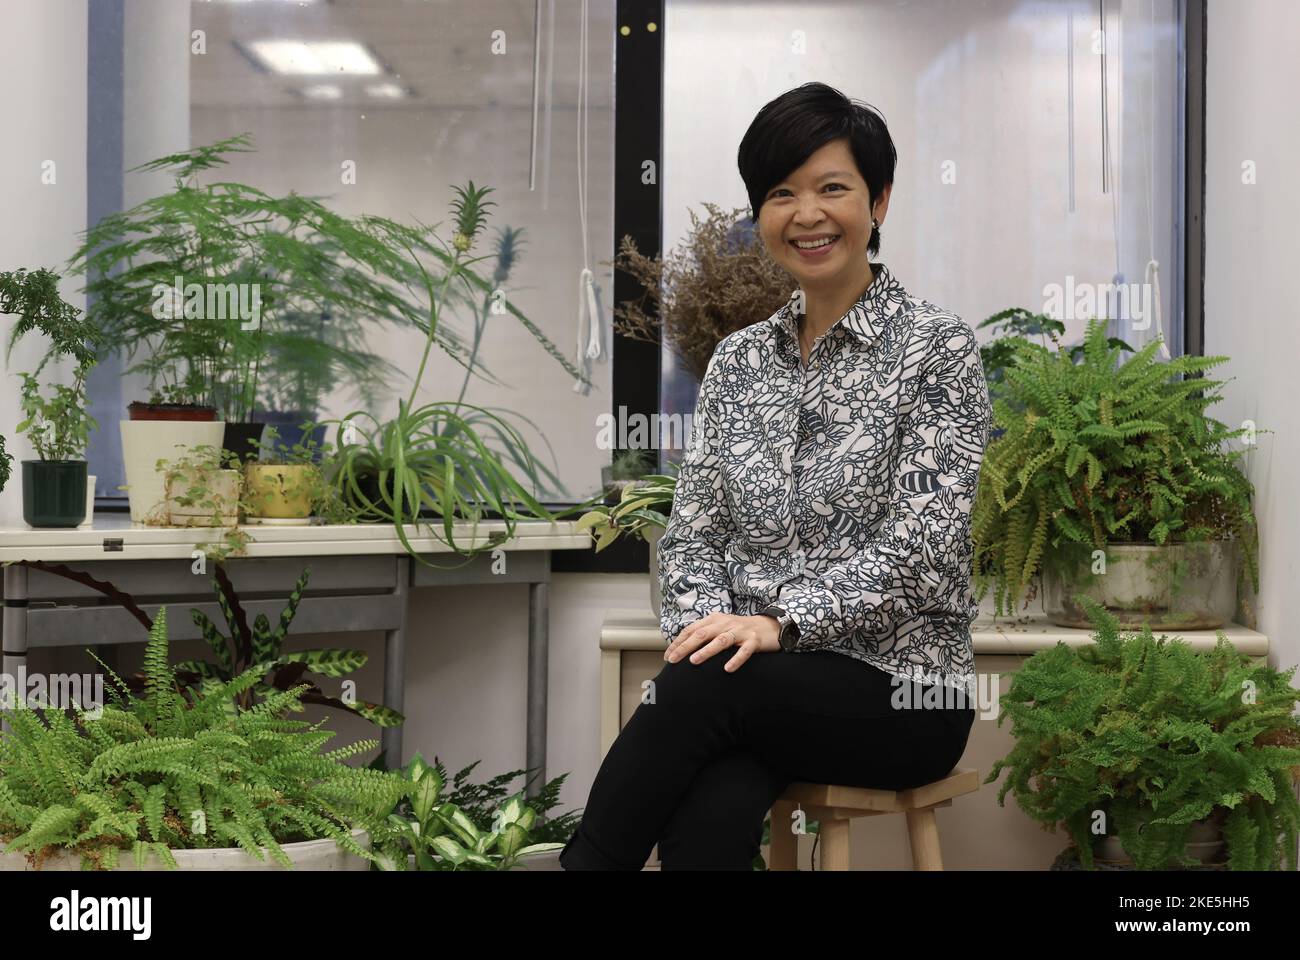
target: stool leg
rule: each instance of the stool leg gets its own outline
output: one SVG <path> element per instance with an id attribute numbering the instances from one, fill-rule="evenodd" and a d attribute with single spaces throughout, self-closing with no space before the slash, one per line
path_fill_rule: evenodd
<path id="1" fill-rule="evenodd" d="M 828 819 L 823 817 L 819 819 L 820 828 L 822 869 L 826 871 L 848 871 L 850 867 L 850 819 Z"/>
<path id="2" fill-rule="evenodd" d="M 795 807 L 793 803 L 778 800 L 772 806 L 770 816 L 769 870 L 777 870 L 788 871 L 797 870 L 797 836 L 792 833 L 792 817 Z"/>
<path id="3" fill-rule="evenodd" d="M 943 870 L 937 822 L 933 807 L 907 811 L 906 816 L 914 870 Z"/>

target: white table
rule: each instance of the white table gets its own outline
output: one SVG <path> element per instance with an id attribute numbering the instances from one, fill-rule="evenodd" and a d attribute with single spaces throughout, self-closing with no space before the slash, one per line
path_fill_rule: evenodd
<path id="1" fill-rule="evenodd" d="M 299 633 L 336 633 L 375 629 L 385 631 L 384 705 L 402 711 L 409 590 L 420 587 L 525 582 L 529 584 L 528 672 L 526 728 L 526 764 L 534 772 L 525 789 L 532 798 L 545 782 L 550 551 L 591 548 L 590 534 L 574 530 L 574 522 L 519 521 L 508 541 L 504 521 L 454 524 L 453 535 L 458 547 L 499 542 L 499 547 L 466 561 L 425 527 L 406 526 L 407 539 L 424 560 L 448 569 L 434 569 L 410 557 L 392 524 L 241 527 L 252 538 L 244 556 L 227 561 L 226 570 L 251 619 L 264 612 L 274 624 L 304 566 L 312 566 L 312 575 L 292 626 Z M 0 527 L 0 561 L 3 565 L 3 616 L 0 626 L 4 672 L 14 677 L 32 647 L 134 643 L 146 640 L 140 623 L 129 612 L 86 585 L 14 562 L 64 564 L 133 595 L 151 618 L 164 605 L 201 609 L 218 625 L 225 624 L 210 583 L 211 564 L 203 575 L 193 572 L 195 544 L 220 539 L 221 531 L 136 525 L 125 515 L 99 514 L 90 526 L 62 529 Z M 402 763 L 401 727 L 381 731 L 382 752 L 389 767 Z M 201 638 L 188 616 L 168 617 L 171 640 Z"/>

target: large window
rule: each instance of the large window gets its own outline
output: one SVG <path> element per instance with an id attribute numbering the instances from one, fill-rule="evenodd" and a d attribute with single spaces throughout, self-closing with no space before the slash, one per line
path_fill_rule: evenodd
<path id="1" fill-rule="evenodd" d="M 1009 306 L 1056 314 L 1067 324 L 1067 342 L 1081 337 L 1087 314 L 1111 317 L 1111 331 L 1136 347 L 1155 336 L 1158 318 L 1171 353 L 1183 352 L 1183 169 L 1179 55 L 1181 31 L 1176 0 L 862 0 L 787 4 L 666 0 L 664 246 L 670 250 L 689 228 L 689 209 L 701 214 L 704 201 L 731 208 L 748 203 L 734 155 L 749 122 L 765 102 L 806 81 L 821 80 L 881 110 L 900 158 L 879 257 L 913 293 L 959 314 L 973 326 Z M 691 411 L 697 384 L 665 350 L 661 408 L 667 414 Z M 715 145 L 705 156 L 696 153 L 703 142 Z"/>
<path id="2" fill-rule="evenodd" d="M 232 154 L 206 178 L 240 182 L 278 197 L 294 192 L 319 197 L 341 215 L 379 215 L 403 223 L 445 224 L 439 235 L 448 240 L 453 186 L 493 187 L 480 274 L 493 276 L 508 231 L 510 268 L 499 286 L 534 328 L 483 303 L 459 308 L 439 321 L 476 355 L 479 376 L 436 350 L 417 400 L 460 400 L 501 410 L 556 479 L 541 491 L 551 501 L 581 500 L 597 491 L 608 454 L 594 443 L 597 414 L 610 408 L 608 355 L 611 272 L 605 261 L 613 247 L 612 164 L 613 1 L 436 3 L 406 0 L 98 0 L 90 5 L 89 222 L 173 189 L 167 172 L 124 172 L 155 158 L 249 133 L 255 151 Z M 323 420 L 364 407 L 380 418 L 392 415 L 415 373 L 424 339 L 420 331 L 373 324 L 354 350 L 375 358 L 366 396 L 355 377 L 298 384 L 293 357 L 279 357 L 258 400 L 263 409 L 306 406 Z M 121 496 L 122 470 L 117 424 L 130 401 L 148 397 L 142 376 L 122 377 L 123 363 L 109 360 L 94 374 L 92 412 L 101 425 L 89 451 L 101 503 Z M 583 268 L 590 268 L 600 314 L 584 314 Z M 328 312 L 300 319 L 332 337 Z M 558 357 L 592 381 L 585 390 Z"/>

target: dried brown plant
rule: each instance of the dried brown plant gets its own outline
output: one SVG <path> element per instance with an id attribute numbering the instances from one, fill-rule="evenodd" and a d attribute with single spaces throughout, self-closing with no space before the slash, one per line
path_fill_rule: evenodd
<path id="1" fill-rule="evenodd" d="M 748 226 L 748 206 L 728 211 L 706 201 L 707 218 L 701 219 L 690 210 L 691 227 L 686 238 L 667 256 L 651 258 L 641 254 L 631 236 L 624 236 L 613 266 L 630 274 L 646 291 L 638 301 L 624 301 L 614 312 L 614 331 L 635 340 L 658 343 L 663 340 L 699 382 L 718 342 L 730 333 L 771 316 L 788 300 L 798 283 L 772 259 L 755 230 Z"/>

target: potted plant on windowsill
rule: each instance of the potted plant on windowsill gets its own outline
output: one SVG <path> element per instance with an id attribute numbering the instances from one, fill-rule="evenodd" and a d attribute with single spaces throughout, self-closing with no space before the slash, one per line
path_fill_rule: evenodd
<path id="1" fill-rule="evenodd" d="M 165 412 L 212 416 L 221 433 L 185 434 L 145 429 L 142 420 L 123 421 L 123 442 L 133 519 L 138 521 L 158 496 L 151 467 L 179 443 L 230 448 L 244 461 L 254 456 L 263 425 L 253 416 L 260 403 L 290 395 L 296 357 L 306 366 L 307 377 L 327 376 L 332 387 L 353 379 L 365 394 L 384 371 L 358 350 L 378 325 L 426 331 L 426 309 L 408 291 L 422 279 L 402 248 L 390 241 L 400 233 L 414 249 L 431 250 L 427 228 L 404 228 L 382 217 L 338 215 L 317 199 L 292 193 L 279 198 L 240 182 L 205 183 L 207 172 L 227 162 L 226 154 L 250 150 L 250 138 L 238 136 L 151 161 L 135 169 L 173 173 L 174 190 L 104 219 L 87 232 L 71 267 L 86 276 L 90 319 L 131 363 L 126 371 L 148 375 L 151 405 Z M 464 364 L 466 351 L 453 330 L 441 329 L 431 334 L 441 348 Z M 328 317 L 328 333 L 307 343 L 308 318 Z M 270 368 L 276 395 L 265 393 L 264 371 Z M 136 407 L 131 415 L 151 413 Z"/>
<path id="2" fill-rule="evenodd" d="M 132 696 L 122 679 L 105 666 L 113 703 L 58 709 L 23 707 L 1 710 L 12 731 L 0 734 L 0 807 L 0 870 L 153 869 L 364 869 L 377 860 L 368 840 L 405 792 L 404 780 L 392 774 L 348 765 L 345 761 L 379 746 L 368 739 L 323 754 L 319 725 L 285 718 L 286 711 L 300 710 L 301 686 L 280 692 L 250 711 L 231 706 L 237 695 L 262 679 L 253 669 L 203 696 L 183 696 L 169 664 L 165 607 L 153 622 L 144 659 L 147 681 L 143 697 Z"/>
<path id="3" fill-rule="evenodd" d="M 996 799 L 1012 790 L 1022 811 L 1051 830 L 1063 825 L 1072 838 L 1079 863 L 1090 869 L 1097 853 L 1111 850 L 1113 836 L 1138 870 L 1198 865 L 1192 851 L 1209 857 L 1221 836 L 1230 869 L 1295 869 L 1300 810 L 1294 791 L 1300 772 L 1300 721 L 1292 714 L 1300 694 L 1290 683 L 1296 668 L 1281 672 L 1236 652 L 1221 631 L 1213 651 L 1196 654 L 1185 641 L 1154 636 L 1148 626 L 1140 634 L 1120 637 L 1118 620 L 1085 595 L 1081 600 L 1096 628 L 1093 644 L 1077 647 L 1062 643 L 1031 656 L 1014 676 L 1010 691 L 1001 696 L 999 722 L 1010 717 L 1015 746 L 1008 756 L 996 762 L 985 782 L 992 783 L 1005 768 L 1009 774 Z"/>
<path id="4" fill-rule="evenodd" d="M 662 596 L 657 555 L 657 544 L 665 531 L 671 513 L 677 478 L 669 475 L 649 474 L 623 487 L 620 500 L 615 506 L 599 505 L 580 516 L 575 529 L 590 531 L 595 543 L 595 552 L 599 553 L 623 534 L 638 536 L 646 541 L 650 548 L 650 566 L 649 571 L 651 612 L 659 617 L 662 601 Z"/>
<path id="5" fill-rule="evenodd" d="M 317 441 L 315 424 L 307 422 L 294 432 L 300 439 L 288 447 L 280 442 L 279 428 L 271 424 L 267 425 L 260 459 L 243 464 L 248 518 L 249 523 L 275 525 L 305 525 L 310 523 L 313 512 L 332 492 L 320 464 L 323 448 Z"/>
<path id="6" fill-rule="evenodd" d="M 1221 396 L 1214 388 L 1224 383 L 1194 375 L 1228 358 L 1181 356 L 1163 364 L 1152 359 L 1160 341 L 1154 339 L 1126 361 L 1118 362 L 1119 347 L 1107 341 L 1104 321 L 1093 320 L 1078 351 L 1050 350 L 1022 338 L 1014 343 L 1013 362 L 1005 368 L 1005 386 L 993 403 L 994 421 L 1007 432 L 988 443 L 972 514 L 976 594 L 982 598 L 992 584 L 998 614 L 1011 612 L 1041 572 L 1047 616 L 1061 626 L 1087 627 L 1087 619 L 1076 597 L 1084 592 L 1101 602 L 1127 627 L 1212 629 L 1231 618 L 1246 571 L 1258 589 L 1257 534 L 1250 500 L 1254 488 L 1235 464 L 1243 451 L 1222 449 L 1229 440 L 1252 434 L 1253 426 L 1231 431 L 1204 411 Z"/>
<path id="7" fill-rule="evenodd" d="M 457 567 L 514 536 L 518 520 L 528 518 L 555 521 L 570 511 L 553 515 L 513 475 L 487 441 L 495 438 L 536 487 L 540 465 L 517 430 L 491 409 L 458 401 L 415 403 L 451 288 L 461 286 L 491 295 L 489 284 L 471 269 L 477 259 L 467 257 L 486 221 L 487 188 L 476 188 L 471 180 L 466 188 L 456 187 L 452 206 L 456 230 L 451 243 L 433 248 L 425 234 L 389 223 L 381 229 L 387 243 L 405 252 L 424 289 L 428 305 L 425 345 L 408 398 L 400 399 L 397 416 L 385 422 L 360 409 L 329 423 L 337 425 L 336 446 L 327 460 L 327 477 L 361 522 L 392 523 L 406 551 L 424 566 L 439 566 L 413 547 L 407 527 L 426 530 L 462 557 Z M 478 540 L 477 525 L 490 512 L 497 514 L 507 527 L 476 543 L 457 542 L 453 526 L 459 519 L 471 523 L 470 541 Z M 433 253 L 445 272 L 435 281 L 420 256 Z M 422 523 L 425 510 L 437 518 L 434 523 Z"/>
<path id="8" fill-rule="evenodd" d="M 86 411 L 86 379 L 97 361 L 97 350 L 103 341 L 101 332 L 58 294 L 59 275 L 44 269 L 30 273 L 22 269 L 0 274 L 0 313 L 19 317 L 10 338 L 6 355 L 7 362 L 16 343 L 26 334 L 35 330 L 49 337 L 50 347 L 34 374 L 23 372 L 20 403 L 24 416 L 16 431 L 27 435 L 39 459 L 22 461 L 24 520 L 33 527 L 77 527 L 87 517 L 88 465 L 83 456 L 96 422 Z M 71 384 L 55 383 L 52 396 L 42 396 L 38 375 L 48 362 L 70 356 L 75 362 Z"/>

